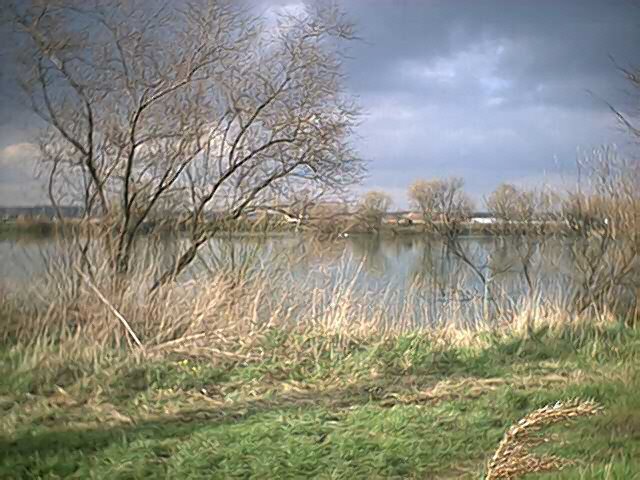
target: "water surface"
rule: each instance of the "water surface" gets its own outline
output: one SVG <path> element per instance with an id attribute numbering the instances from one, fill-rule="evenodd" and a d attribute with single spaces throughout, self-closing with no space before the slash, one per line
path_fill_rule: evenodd
<path id="1" fill-rule="evenodd" d="M 274 291 L 283 288 L 295 289 L 302 285 L 324 291 L 339 292 L 349 291 L 351 297 L 374 309 L 384 307 L 392 318 L 410 314 L 425 323 L 455 311 L 458 317 L 477 319 L 487 314 L 487 308 L 497 313 L 502 309 L 513 308 L 535 295 L 549 299 L 568 294 L 579 279 L 573 266 L 572 241 L 556 238 L 541 240 L 517 237 L 475 236 L 461 239 L 459 251 L 453 251 L 438 240 L 420 235 L 411 235 L 390 237 L 367 235 L 321 241 L 304 235 L 287 234 L 264 236 L 221 235 L 213 239 L 201 249 L 199 257 L 183 276 L 183 280 L 221 271 L 267 274 L 274 282 L 286 282 L 286 285 L 271 284 Z M 20 288 L 46 272 L 48 261 L 63 256 L 64 246 L 50 237 L 12 237 L 0 239 L 0 272 L 5 288 Z M 169 266 L 179 250 L 185 246 L 185 241 L 176 235 L 160 238 L 142 236 L 136 248 L 145 252 L 146 259 Z"/>

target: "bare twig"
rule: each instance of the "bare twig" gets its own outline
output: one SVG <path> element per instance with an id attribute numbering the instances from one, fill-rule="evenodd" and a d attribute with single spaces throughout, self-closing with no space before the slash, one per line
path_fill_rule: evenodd
<path id="1" fill-rule="evenodd" d="M 77 273 L 80 275 L 83 280 L 96 295 L 102 303 L 104 303 L 111 311 L 122 324 L 135 343 L 138 347 L 144 350 L 144 347 L 140 340 L 124 317 L 118 310 L 115 306 L 113 306 L 99 290 L 83 272 L 79 269 L 76 269 Z"/>

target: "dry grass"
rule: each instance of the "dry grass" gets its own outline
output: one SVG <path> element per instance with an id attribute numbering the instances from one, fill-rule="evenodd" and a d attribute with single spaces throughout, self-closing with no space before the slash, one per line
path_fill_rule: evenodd
<path id="1" fill-rule="evenodd" d="M 374 291 L 364 291 L 358 287 L 365 259 L 353 270 L 344 265 L 322 277 L 296 277 L 284 267 L 265 270 L 244 264 L 232 269 L 208 269 L 202 273 L 165 286 L 151 294 L 147 291 L 158 269 L 152 261 L 144 262 L 124 280 L 112 277 L 107 267 L 98 265 L 91 279 L 79 272 L 77 259 L 61 257 L 47 259 L 47 272 L 19 291 L 7 288 L 1 290 L 0 315 L 9 319 L 0 324 L 0 337 L 6 343 L 27 346 L 35 352 L 44 347 L 56 347 L 66 359 L 96 357 L 104 352 L 127 351 L 150 358 L 177 352 L 223 361 L 257 360 L 269 355 L 285 356 L 293 361 L 310 356 L 314 358 L 349 351 L 353 346 L 384 342 L 403 334 L 420 332 L 432 345 L 483 346 L 500 338 L 535 336 L 535 332 L 547 329 L 563 334 L 580 335 L 586 328 L 604 329 L 619 323 L 617 313 L 596 305 L 578 315 L 568 313 L 558 288 L 556 300 L 534 296 L 521 298 L 486 321 L 481 316 L 468 320 L 469 311 L 482 312 L 482 298 L 466 300 L 462 291 L 452 294 L 450 301 L 433 313 L 414 308 L 417 301 L 424 301 L 425 285 L 417 281 L 402 293 L 387 287 Z M 274 344 L 268 353 L 262 348 L 269 342 Z M 133 339 L 140 338 L 141 349 Z M 400 293 L 404 296 L 401 303 L 397 302 Z"/>
<path id="2" fill-rule="evenodd" d="M 595 319 L 589 312 L 572 318 L 560 304 L 534 297 L 522 301 L 491 322 L 465 325 L 463 309 L 443 309 L 444 317 L 427 324 L 413 308 L 389 309 L 387 304 L 398 294 L 387 287 L 375 295 L 358 289 L 361 269 L 338 268 L 324 283 L 313 277 L 294 278 L 286 269 L 266 271 L 244 263 L 235 269 L 213 269 L 164 287 L 149 296 L 148 287 L 155 273 L 153 263 L 140 266 L 126 281 L 115 279 L 99 268 L 89 280 L 78 274 L 74 261 L 59 261 L 22 291 L 4 289 L 0 306 L 4 378 L 0 407 L 6 411 L 0 425 L 10 437 L 0 471 L 15 476 L 83 476 L 100 462 L 102 470 L 95 478 L 127 477 L 126 472 L 152 471 L 159 477 L 201 476 L 275 478 L 285 472 L 304 477 L 319 472 L 335 478 L 361 478 L 378 471 L 383 477 L 478 478 L 509 420 L 558 398 L 598 398 L 609 409 L 638 383 L 631 367 L 622 370 L 619 363 L 636 357 L 616 314 L 603 308 Z M 525 433 L 510 430 L 492 467 L 494 474 L 509 467 L 503 455 L 530 469 L 566 465 L 557 457 L 537 457 L 512 445 L 514 441 L 531 447 L 544 423 L 543 414 L 529 416 Z M 601 443 L 593 443 L 584 454 L 561 448 L 563 457 L 582 459 L 588 468 L 600 468 Z M 615 410 L 615 428 L 636 408 L 629 399 L 630 407 Z M 143 344 L 139 348 L 113 311 L 120 313 Z M 422 293 L 418 284 L 408 291 L 407 306 Z M 591 391 L 605 377 L 608 382 L 601 397 Z M 634 448 L 630 429 L 623 448 Z M 598 425 L 579 426 L 590 433 Z M 189 460 L 181 462 L 179 452 L 186 452 Z M 634 463 L 614 467 L 634 470 Z M 256 461 L 247 466 L 247 455 Z"/>
<path id="3" fill-rule="evenodd" d="M 548 437 L 538 435 L 543 429 L 562 422 L 572 421 L 579 417 L 587 417 L 602 413 L 603 407 L 592 401 L 575 399 L 567 402 L 558 402 L 552 405 L 548 405 L 530 413 L 508 429 L 488 465 L 487 480 L 510 479 L 519 478 L 529 473 L 558 471 L 574 463 L 570 460 L 553 455 L 537 456 L 531 453 L 531 449 L 551 441 Z"/>
<path id="4" fill-rule="evenodd" d="M 4 291 L 1 312 L 12 321 L 1 322 L 0 335 L 6 343 L 34 347 L 54 346 L 69 359 L 102 352 L 127 351 L 151 357 L 183 352 L 220 361 L 263 358 L 267 355 L 282 355 L 294 360 L 310 355 L 314 357 L 348 351 L 355 345 L 378 343 L 409 333 L 419 333 L 433 345 L 440 346 L 482 347 L 497 339 L 532 335 L 544 329 L 578 336 L 586 329 L 605 329 L 620 323 L 613 312 L 603 311 L 595 318 L 588 312 L 573 318 L 559 305 L 521 305 L 521 309 L 492 323 L 483 323 L 467 326 L 453 316 L 450 325 L 441 320 L 432 324 L 420 322 L 417 312 L 407 308 L 391 316 L 385 315 L 384 298 L 364 300 L 348 283 L 325 291 L 304 283 L 293 289 L 283 289 L 284 283 L 262 275 L 237 283 L 222 273 L 204 282 L 193 281 L 166 287 L 149 297 L 134 281 L 118 289 L 105 282 L 96 285 L 100 295 L 81 279 L 74 293 L 34 286 L 27 297 L 37 300 L 30 304 L 25 302 L 24 293 Z M 140 349 L 119 318 L 120 314 L 144 346 Z M 275 342 L 269 353 L 261 349 L 271 338 Z"/>

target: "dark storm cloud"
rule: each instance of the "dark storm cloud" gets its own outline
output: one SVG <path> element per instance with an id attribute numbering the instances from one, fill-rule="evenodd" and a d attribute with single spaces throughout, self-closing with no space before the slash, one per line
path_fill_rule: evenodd
<path id="1" fill-rule="evenodd" d="M 401 198 L 407 183 L 418 177 L 457 175 L 465 177 L 469 188 L 478 198 L 503 180 L 531 184 L 545 179 L 552 183 L 565 176 L 580 152 L 605 143 L 624 141 L 605 102 L 624 108 L 629 104 L 625 83 L 614 62 L 624 66 L 640 64 L 640 4 L 627 1 L 413 1 L 379 2 L 347 0 L 343 3 L 366 41 L 354 46 L 349 68 L 351 89 L 359 95 L 368 114 L 361 129 L 360 149 L 372 162 L 370 186 L 391 188 Z"/>
<path id="2" fill-rule="evenodd" d="M 453 175 L 465 177 L 469 191 L 479 198 L 502 180 L 530 184 L 546 180 L 555 184 L 568 175 L 579 152 L 613 141 L 624 145 L 626 137 L 620 134 L 606 101 L 624 110 L 631 108 L 626 83 L 614 65 L 640 66 L 640 2 L 631 0 L 337 0 L 353 20 L 362 39 L 350 47 L 351 60 L 346 61 L 349 89 L 358 96 L 366 113 L 356 143 L 364 157 L 370 160 L 370 176 L 364 188 L 383 188 L 393 193 L 399 205 L 403 205 L 405 188 L 414 178 Z M 5 93 L 0 108 L 0 157 L 7 147 L 27 141 L 31 123 L 13 98 L 16 90 L 3 76 L 0 94 Z M 250 0 L 258 13 L 268 15 L 279 9 L 301 10 L 303 3 L 293 0 Z M 5 180 L 0 186 L 15 183 L 18 158 L 14 153 L 10 174 L 4 162 Z"/>
<path id="3" fill-rule="evenodd" d="M 495 47 L 493 60 L 504 74 L 523 86 L 562 79 L 569 81 L 589 77 L 610 76 L 612 65 L 608 56 L 613 55 L 622 63 L 637 59 L 635 44 L 639 40 L 640 8 L 625 0 L 595 2 L 586 0 L 566 1 L 422 1 L 373 2 L 361 0 L 346 0 L 342 2 L 357 22 L 362 35 L 369 44 L 357 45 L 351 67 L 354 85 L 367 89 L 389 89 L 397 85 L 396 67 L 401 63 L 428 64 L 453 58 L 462 53 L 487 47 L 486 54 L 491 54 L 491 47 Z"/>

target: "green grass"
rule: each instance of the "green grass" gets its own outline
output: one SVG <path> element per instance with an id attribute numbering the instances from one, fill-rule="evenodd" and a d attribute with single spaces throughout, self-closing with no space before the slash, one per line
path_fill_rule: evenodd
<path id="1" fill-rule="evenodd" d="M 263 346 L 274 351 L 259 362 L 220 361 L 184 356 L 134 362 L 117 353 L 94 361 L 63 361 L 55 350 L 31 355 L 24 348 L 6 347 L 0 355 L 0 478 L 482 478 L 486 464 L 507 428 L 532 410 L 557 401 L 576 397 L 592 398 L 606 407 L 603 415 L 552 428 L 552 442 L 543 448 L 576 463 L 565 471 L 530 478 L 584 479 L 589 478 L 640 479 L 640 332 L 621 328 L 568 335 L 542 330 L 524 338 L 488 339 L 483 347 L 445 347 L 433 345 L 424 335 L 408 335 L 380 341 L 362 342 L 314 356 L 289 357 L 281 337 L 266 338 Z"/>

